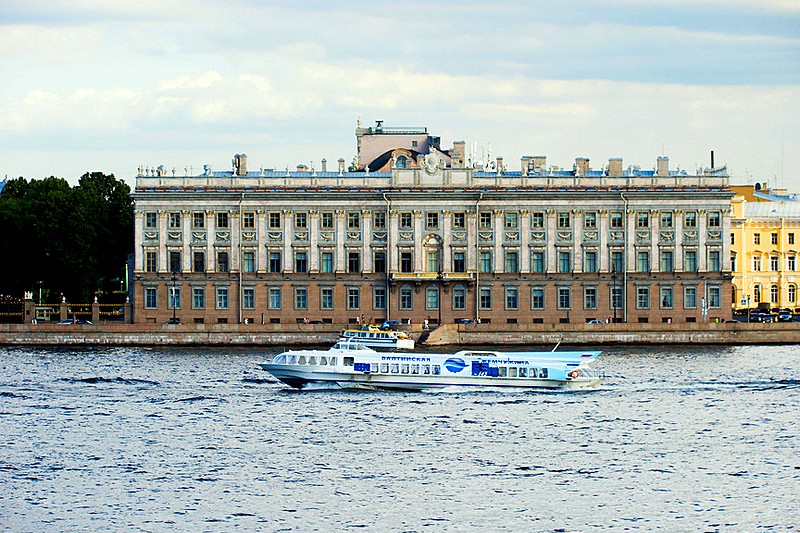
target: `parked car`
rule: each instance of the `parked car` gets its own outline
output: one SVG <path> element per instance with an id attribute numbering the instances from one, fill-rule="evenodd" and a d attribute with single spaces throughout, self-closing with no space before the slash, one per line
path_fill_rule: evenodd
<path id="1" fill-rule="evenodd" d="M 472 319 L 468 318 L 459 318 L 455 319 L 455 321 L 456 324 L 470 324 L 474 321 Z"/>
<path id="2" fill-rule="evenodd" d="M 175 318 L 171 318 L 165 322 L 164 325 L 182 325 L 182 323 L 179 319 Z"/>
<path id="3" fill-rule="evenodd" d="M 401 324 L 402 323 L 398 320 L 387 320 L 382 323 L 381 329 L 386 330 L 393 330 L 398 329 L 398 328 Z"/>
<path id="4" fill-rule="evenodd" d="M 749 321 L 752 322 L 769 323 L 773 322 L 773 317 L 770 313 L 759 312 L 755 312 L 751 312 Z"/>
<path id="5" fill-rule="evenodd" d="M 57 322 L 57 324 L 62 325 L 71 325 L 75 324 L 84 325 L 91 325 L 92 323 L 93 322 L 87 320 L 81 319 L 69 319 Z"/>
<path id="6" fill-rule="evenodd" d="M 776 318 L 778 322 L 791 322 L 793 317 L 791 312 L 787 309 L 783 309 L 778 313 Z"/>
<path id="7" fill-rule="evenodd" d="M 593 319 L 588 321 L 587 320 L 587 324 L 605 324 L 605 322 L 601 320 L 597 319 Z"/>

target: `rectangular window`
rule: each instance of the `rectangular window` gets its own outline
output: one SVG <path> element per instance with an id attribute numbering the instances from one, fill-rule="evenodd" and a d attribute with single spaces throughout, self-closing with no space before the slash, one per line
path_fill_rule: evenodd
<path id="1" fill-rule="evenodd" d="M 329 212 L 322 212 L 321 215 L 321 229 L 328 230 L 334 228 L 333 221 L 333 213 Z"/>
<path id="2" fill-rule="evenodd" d="M 217 272 L 224 273 L 229 272 L 229 259 L 228 252 L 224 251 L 217 252 Z"/>
<path id="3" fill-rule="evenodd" d="M 217 212 L 216 215 L 216 229 L 229 229 L 229 216 L 228 212 Z"/>
<path id="4" fill-rule="evenodd" d="M 145 287 L 144 291 L 145 301 L 145 309 L 157 309 L 157 289 L 153 287 Z"/>
<path id="5" fill-rule="evenodd" d="M 595 229 L 597 226 L 597 212 L 585 212 L 584 215 L 584 227 L 587 229 Z"/>
<path id="6" fill-rule="evenodd" d="M 708 228 L 717 228 L 721 227 L 721 213 L 718 211 L 712 211 L 708 213 Z"/>
<path id="7" fill-rule="evenodd" d="M 558 292 L 558 309 L 569 309 L 571 305 L 571 289 L 568 287 L 558 287 L 557 294 Z"/>
<path id="8" fill-rule="evenodd" d="M 673 250 L 661 250 L 660 265 L 660 270 L 663 272 L 670 272 L 674 270 Z"/>
<path id="9" fill-rule="evenodd" d="M 638 251 L 637 254 L 637 272 L 650 272 L 650 268 L 649 251 Z"/>
<path id="10" fill-rule="evenodd" d="M 597 309 L 597 287 L 584 287 L 584 309 Z"/>
<path id="11" fill-rule="evenodd" d="M 708 287 L 708 292 L 709 308 L 721 308 L 721 287 L 716 286 Z M 777 296 L 774 301 L 774 303 L 777 303 Z"/>
<path id="12" fill-rule="evenodd" d="M 697 272 L 697 252 L 694 250 L 689 250 L 684 253 L 684 270 L 688 272 Z"/>
<path id="13" fill-rule="evenodd" d="M 754 244 L 759 245 L 760 243 L 760 233 L 754 233 Z"/>
<path id="14" fill-rule="evenodd" d="M 245 229 L 255 229 L 256 225 L 255 224 L 255 212 L 244 212 L 242 215 L 242 227 Z"/>
<path id="15" fill-rule="evenodd" d="M 673 228 L 673 212 L 661 212 L 660 225 L 661 228 Z"/>
<path id="16" fill-rule="evenodd" d="M 571 216 L 569 212 L 558 212 L 558 228 L 565 229 L 571 228 Z"/>
<path id="17" fill-rule="evenodd" d="M 697 213 L 692 211 L 693 212 L 686 212 L 684 215 L 684 228 L 697 228 Z"/>
<path id="18" fill-rule="evenodd" d="M 413 272 L 413 268 L 412 253 L 410 252 L 401 252 L 400 257 L 400 268 L 402 273 L 409 273 Z"/>
<path id="19" fill-rule="evenodd" d="M 405 286 L 400 289 L 399 296 L 399 305 L 400 309 L 405 310 L 412 310 L 413 298 L 412 290 L 409 286 Z"/>
<path id="20" fill-rule="evenodd" d="M 777 256 L 770 256 L 770 270 L 773 271 L 779 271 L 779 257 Z"/>
<path id="21" fill-rule="evenodd" d="M 360 229 L 360 213 L 356 212 L 348 212 L 347 215 L 347 219 L 348 229 L 353 230 Z"/>
<path id="22" fill-rule="evenodd" d="M 177 273 L 181 271 L 181 252 L 175 251 L 169 251 L 169 271 L 173 273 Z"/>
<path id="23" fill-rule="evenodd" d="M 181 226 L 181 213 L 177 212 L 172 212 L 174 213 L 169 213 L 168 224 L 169 222 L 169 228 L 174 229 L 179 229 Z"/>
<path id="24" fill-rule="evenodd" d="M 373 256 L 374 272 L 377 273 L 386 273 L 386 253 L 382 251 L 375 251 Z"/>
<path id="25" fill-rule="evenodd" d="M 492 229 L 492 214 L 489 212 L 481 212 L 479 220 L 479 227 L 482 229 Z"/>
<path id="26" fill-rule="evenodd" d="M 709 252 L 709 258 L 708 270 L 714 272 L 721 272 L 721 252 L 718 250 L 713 250 Z M 777 271 L 777 257 L 775 265 Z"/>
<path id="27" fill-rule="evenodd" d="M 543 310 L 545 307 L 545 292 L 544 288 L 535 287 L 531 289 L 531 309 L 536 310 Z"/>
<path id="28" fill-rule="evenodd" d="M 224 310 L 229 308 L 229 292 L 227 287 L 216 287 L 216 309 L 220 310 Z"/>
<path id="29" fill-rule="evenodd" d="M 480 273 L 488 273 L 492 272 L 492 255 L 490 251 L 480 251 Z"/>
<path id="30" fill-rule="evenodd" d="M 268 227 L 271 229 L 281 229 L 281 212 L 269 212 L 268 215 Z"/>
<path id="31" fill-rule="evenodd" d="M 543 228 L 545 227 L 544 223 L 545 219 L 543 212 L 533 212 L 532 215 L 532 228 Z"/>
<path id="32" fill-rule="evenodd" d="M 255 252 L 251 251 L 245 251 L 243 254 L 243 271 L 247 273 L 251 273 L 255 272 Z"/>
<path id="33" fill-rule="evenodd" d="M 505 287 L 505 310 L 517 310 L 519 305 L 519 297 L 518 288 L 514 287 Z"/>
<path id="34" fill-rule="evenodd" d="M 192 287 L 192 309 L 205 309 L 205 287 Z"/>
<path id="35" fill-rule="evenodd" d="M 462 287 L 457 287 L 453 289 L 453 310 L 466 310 L 466 290 Z"/>
<path id="36" fill-rule="evenodd" d="M 514 251 L 507 251 L 505 255 L 505 273 L 516 273 L 519 269 L 518 252 Z"/>
<path id="37" fill-rule="evenodd" d="M 323 310 L 332 310 L 333 308 L 334 296 L 333 298 L 334 293 L 333 288 L 320 288 L 320 308 Z"/>
<path id="38" fill-rule="evenodd" d="M 623 272 L 624 268 L 623 263 L 624 257 L 622 251 L 612 251 L 611 256 L 611 262 L 612 272 Z"/>
<path id="39" fill-rule="evenodd" d="M 268 292 L 268 309 L 276 310 L 281 308 L 282 301 L 281 287 L 269 287 Z"/>
<path id="40" fill-rule="evenodd" d="M 412 229 L 412 214 L 408 212 L 401 212 L 399 219 L 399 225 L 400 229 Z"/>
<path id="41" fill-rule="evenodd" d="M 753 259 L 753 270 L 757 272 L 762 270 L 761 269 L 761 257 L 759 256 L 754 256 Z"/>
<path id="42" fill-rule="evenodd" d="M 426 310 L 435 310 L 439 308 L 439 291 L 438 287 L 428 287 L 426 291 Z"/>
<path id="43" fill-rule="evenodd" d="M 205 252 L 201 251 L 193 251 L 193 272 L 197 273 L 201 273 L 205 272 L 206 268 L 205 259 Z"/>
<path id="44" fill-rule="evenodd" d="M 492 289 L 489 287 L 481 287 L 479 293 L 479 302 L 481 310 L 490 310 L 492 307 Z"/>
<path id="45" fill-rule="evenodd" d="M 294 214 L 294 227 L 297 229 L 307 229 L 308 225 L 307 220 L 307 213 L 303 212 L 298 212 Z"/>
<path id="46" fill-rule="evenodd" d="M 374 229 L 386 229 L 386 212 L 379 211 L 374 213 L 373 219 L 374 223 Z"/>
<path id="47" fill-rule="evenodd" d="M 732 233 L 730 235 L 730 244 L 733 245 L 735 244 L 735 235 L 736 234 Z"/>
<path id="48" fill-rule="evenodd" d="M 296 251 L 295 254 L 295 270 L 294 268 L 295 273 L 303 273 L 307 272 L 307 253 L 304 251 Z"/>
<path id="49" fill-rule="evenodd" d="M 438 229 L 439 225 L 439 214 L 435 212 L 427 212 L 426 215 L 426 229 L 432 230 L 433 229 Z"/>
<path id="50" fill-rule="evenodd" d="M 777 245 L 778 243 L 778 233 L 774 232 L 772 233 L 771 234 L 771 244 L 773 245 Z"/>
<path id="51" fill-rule="evenodd" d="M 660 287 L 660 307 L 663 309 L 669 309 L 673 308 L 674 302 L 674 292 L 673 287 L 665 287 Z"/>
<path id="52" fill-rule="evenodd" d="M 194 212 L 192 216 L 192 227 L 195 229 L 203 229 L 205 226 L 205 213 L 201 212 Z"/>
<path id="53" fill-rule="evenodd" d="M 558 271 L 561 273 L 567 273 L 571 271 L 571 256 L 570 252 L 566 251 L 558 251 Z"/>
<path id="54" fill-rule="evenodd" d="M 321 252 L 321 273 L 333 273 L 333 252 Z"/>
<path id="55" fill-rule="evenodd" d="M 532 272 L 537 273 L 543 273 L 545 270 L 545 257 L 543 251 L 533 251 L 532 254 Z"/>
<path id="56" fill-rule="evenodd" d="M 438 272 L 440 268 L 439 255 L 438 249 L 426 252 L 427 262 L 427 272 Z"/>
<path id="57" fill-rule="evenodd" d="M 637 300 L 636 309 L 649 309 L 650 304 L 649 303 L 650 290 L 649 287 L 644 286 L 640 286 L 636 288 L 637 294 Z"/>
<path id="58" fill-rule="evenodd" d="M 787 270 L 792 272 L 796 270 L 796 256 L 792 255 L 787 257 Z"/>
<path id="59" fill-rule="evenodd" d="M 269 273 L 280 273 L 282 269 L 281 260 L 281 252 L 269 252 Z"/>
<path id="60" fill-rule="evenodd" d="M 623 228 L 623 212 L 611 212 L 610 217 L 610 224 L 611 228 Z"/>
<path id="61" fill-rule="evenodd" d="M 358 273 L 361 271 L 360 264 L 360 252 L 351 252 L 347 253 L 348 263 L 348 273 Z"/>
<path id="62" fill-rule="evenodd" d="M 144 216 L 144 228 L 157 228 L 157 214 L 154 212 L 147 212 Z"/>
<path id="63" fill-rule="evenodd" d="M 157 271 L 157 253 L 153 251 L 149 251 L 145 253 L 145 272 L 152 273 Z"/>
<path id="64" fill-rule="evenodd" d="M 304 310 L 308 308 L 308 289 L 304 287 L 296 287 L 294 291 L 295 293 L 295 309 L 300 310 Z"/>
<path id="65" fill-rule="evenodd" d="M 795 244 L 795 234 L 793 233 L 788 233 L 788 244 Z"/>
<path id="66" fill-rule="evenodd" d="M 514 212 L 505 213 L 505 229 L 518 229 L 518 213 Z"/>
<path id="67" fill-rule="evenodd" d="M 242 308 L 249 310 L 255 309 L 255 288 L 244 288 L 242 291 Z"/>
<path id="68" fill-rule="evenodd" d="M 466 272 L 466 267 L 465 252 L 453 252 L 453 272 L 460 273 Z"/>
<path id="69" fill-rule="evenodd" d="M 597 252 L 593 251 L 586 251 L 584 255 L 584 266 L 585 272 L 590 273 L 595 273 L 598 271 L 597 258 Z"/>
<path id="70" fill-rule="evenodd" d="M 623 308 L 623 287 L 615 284 L 611 288 L 611 304 L 610 308 L 615 310 Z"/>
<path id="71" fill-rule="evenodd" d="M 347 308 L 352 310 L 353 309 L 360 309 L 360 289 L 355 287 L 347 287 Z"/>
<path id="72" fill-rule="evenodd" d="M 457 212 L 453 214 L 453 228 L 458 229 L 466 229 L 466 214 L 463 212 Z"/>
<path id="73" fill-rule="evenodd" d="M 650 224 L 649 223 L 649 212 L 637 212 L 636 214 L 637 228 L 649 228 Z"/>
<path id="74" fill-rule="evenodd" d="M 684 287 L 684 308 L 691 309 L 697 307 L 697 287 L 694 286 Z"/>
<path id="75" fill-rule="evenodd" d="M 386 289 L 382 287 L 374 287 L 373 290 L 373 309 L 379 310 L 386 309 Z"/>

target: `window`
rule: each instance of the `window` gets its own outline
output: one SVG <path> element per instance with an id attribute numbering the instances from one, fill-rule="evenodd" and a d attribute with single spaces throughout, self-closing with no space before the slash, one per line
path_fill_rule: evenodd
<path id="1" fill-rule="evenodd" d="M 193 251 L 193 272 L 197 273 L 201 273 L 205 272 L 206 268 L 205 259 L 205 252 L 201 251 Z"/>
<path id="2" fill-rule="evenodd" d="M 673 250 L 661 250 L 660 263 L 660 270 L 663 272 L 670 272 L 674 270 Z"/>
<path id="3" fill-rule="evenodd" d="M 177 251 L 169 251 L 169 271 L 173 273 L 177 273 L 181 271 L 181 252 Z"/>
<path id="4" fill-rule="evenodd" d="M 479 227 L 482 229 L 492 229 L 492 218 L 491 213 L 487 212 L 481 212 L 479 220 Z"/>
<path id="5" fill-rule="evenodd" d="M 490 251 L 480 251 L 480 273 L 488 273 L 492 272 L 492 255 Z"/>
<path id="6" fill-rule="evenodd" d="M 348 273 L 359 273 L 361 269 L 360 266 L 360 252 L 354 252 L 350 251 L 347 255 L 348 261 Z"/>
<path id="7" fill-rule="evenodd" d="M 518 252 L 514 251 L 506 251 L 505 256 L 505 273 L 514 273 L 518 272 L 519 268 L 518 262 Z"/>
<path id="8" fill-rule="evenodd" d="M 791 283 L 788 287 L 788 299 L 789 303 L 796 303 L 796 297 L 797 289 L 796 285 L 792 284 Z"/>
<path id="9" fill-rule="evenodd" d="M 374 229 L 386 229 L 386 212 L 379 211 L 374 213 Z"/>
<path id="10" fill-rule="evenodd" d="M 571 256 L 570 252 L 566 251 L 558 251 L 558 271 L 562 273 L 567 273 L 571 271 Z"/>
<path id="11" fill-rule="evenodd" d="M 517 287 L 505 287 L 505 310 L 517 310 L 519 306 L 519 293 Z"/>
<path id="12" fill-rule="evenodd" d="M 571 218 L 570 213 L 566 212 L 558 212 L 558 228 L 565 229 L 571 228 Z"/>
<path id="13" fill-rule="evenodd" d="M 660 228 L 673 228 L 673 212 L 662 212 L 660 219 Z"/>
<path id="14" fill-rule="evenodd" d="M 227 287 L 216 287 L 216 309 L 220 310 L 229 309 L 229 291 Z"/>
<path id="15" fill-rule="evenodd" d="M 181 287 L 177 286 L 170 285 L 168 293 L 169 294 L 168 303 L 168 309 L 181 309 Z"/>
<path id="16" fill-rule="evenodd" d="M 333 229 L 333 213 L 329 212 L 322 212 L 321 215 L 321 229 Z"/>
<path id="17" fill-rule="evenodd" d="M 697 252 L 694 250 L 687 250 L 684 254 L 684 270 L 688 272 L 697 272 Z"/>
<path id="18" fill-rule="evenodd" d="M 281 287 L 269 287 L 268 292 L 268 309 L 276 310 L 281 308 L 282 301 Z"/>
<path id="19" fill-rule="evenodd" d="M 669 286 L 665 286 L 660 288 L 660 307 L 664 309 L 668 309 L 673 308 L 674 304 L 674 291 L 673 287 Z"/>
<path id="20" fill-rule="evenodd" d="M 174 229 L 179 229 L 181 226 L 181 213 L 177 212 L 172 212 L 174 213 L 169 213 L 168 224 L 169 222 L 169 228 Z"/>
<path id="21" fill-rule="evenodd" d="M 426 215 L 426 228 L 430 230 L 434 229 L 438 229 L 439 225 L 439 214 L 435 212 L 427 212 Z"/>
<path id="22" fill-rule="evenodd" d="M 610 221 L 611 228 L 623 228 L 623 212 L 611 212 Z"/>
<path id="23" fill-rule="evenodd" d="M 255 213 L 251 212 L 244 212 L 242 215 L 242 227 L 245 229 L 255 229 Z"/>
<path id="24" fill-rule="evenodd" d="M 754 244 L 759 245 L 760 243 L 760 233 L 754 233 Z"/>
<path id="25" fill-rule="evenodd" d="M 356 212 L 348 212 L 347 215 L 347 219 L 348 229 L 353 230 L 360 229 L 360 213 Z"/>
<path id="26" fill-rule="evenodd" d="M 759 256 L 753 256 L 753 270 L 756 271 L 761 271 L 761 257 Z"/>
<path id="27" fill-rule="evenodd" d="M 708 215 L 708 228 L 717 228 L 721 227 L 721 213 L 718 211 L 711 211 Z"/>
<path id="28" fill-rule="evenodd" d="M 294 289 L 295 297 L 295 309 L 300 310 L 304 310 L 308 308 L 308 289 L 305 287 L 297 287 Z"/>
<path id="29" fill-rule="evenodd" d="M 545 228 L 544 222 L 545 218 L 543 212 L 533 212 L 532 215 L 532 228 Z"/>
<path id="30" fill-rule="evenodd" d="M 280 273 L 282 269 L 281 266 L 281 252 L 269 252 L 269 273 Z"/>
<path id="31" fill-rule="evenodd" d="M 543 310 L 545 307 L 545 292 L 544 288 L 535 287 L 531 289 L 531 309 L 536 310 Z"/>
<path id="32" fill-rule="evenodd" d="M 224 273 L 229 272 L 229 257 L 228 252 L 224 251 L 217 252 L 217 272 Z"/>
<path id="33" fill-rule="evenodd" d="M 307 253 L 304 251 L 296 251 L 295 254 L 295 267 L 294 271 L 297 273 L 303 273 L 307 272 Z"/>
<path id="34" fill-rule="evenodd" d="M 584 287 L 584 309 L 597 309 L 597 287 Z"/>
<path id="35" fill-rule="evenodd" d="M 373 287 L 373 309 L 386 309 L 386 289 L 382 287 Z"/>
<path id="36" fill-rule="evenodd" d="M 249 310 L 255 309 L 255 288 L 243 288 L 242 291 L 242 308 Z"/>
<path id="37" fill-rule="evenodd" d="M 347 309 L 360 309 L 360 289 L 356 287 L 347 287 Z"/>
<path id="38" fill-rule="evenodd" d="M 569 309 L 571 304 L 571 289 L 568 287 L 558 287 L 557 291 L 558 297 L 558 309 Z"/>
<path id="39" fill-rule="evenodd" d="M 615 284 L 611 286 L 611 300 L 610 298 L 611 305 L 611 309 L 623 309 L 623 287 Z"/>
<path id="40" fill-rule="evenodd" d="M 251 273 L 255 272 L 255 252 L 251 251 L 244 251 L 243 254 L 243 271 L 247 273 Z"/>
<path id="41" fill-rule="evenodd" d="M 777 304 L 779 300 L 779 288 L 778 286 L 773 284 L 770 288 L 770 302 L 774 304 Z"/>
<path id="42" fill-rule="evenodd" d="M 636 215 L 637 224 L 637 228 L 649 228 L 649 212 L 637 212 Z"/>
<path id="43" fill-rule="evenodd" d="M 737 257 L 735 253 L 732 253 L 730 257 L 730 267 L 732 272 L 736 272 L 737 270 L 737 266 L 736 261 Z M 735 300 L 736 299 L 732 300 L 735 301 Z"/>
<path id="44" fill-rule="evenodd" d="M 157 214 L 154 212 L 147 212 L 144 216 L 144 228 L 157 228 Z"/>
<path id="45" fill-rule="evenodd" d="M 479 304 L 481 310 L 490 310 L 492 307 L 492 291 L 491 287 L 481 287 L 479 291 Z"/>
<path id="46" fill-rule="evenodd" d="M 229 229 L 229 214 L 226 212 L 220 212 L 216 214 L 216 229 Z"/>
<path id="47" fill-rule="evenodd" d="M 796 256 L 792 255 L 791 255 L 787 257 L 787 270 L 790 271 L 795 271 L 796 269 Z"/>
<path id="48" fill-rule="evenodd" d="M 624 257 L 622 251 L 612 251 L 611 256 L 611 260 L 612 272 L 623 272 L 624 268 L 623 267 L 623 263 Z"/>
<path id="49" fill-rule="evenodd" d="M 400 229 L 412 229 L 412 214 L 408 212 L 400 213 L 399 224 Z"/>
<path id="50" fill-rule="evenodd" d="M 649 251 L 637 251 L 637 272 L 650 272 L 650 262 Z"/>
<path id="51" fill-rule="evenodd" d="M 730 244 L 733 245 L 735 244 L 735 235 L 736 234 L 732 233 L 730 235 Z"/>
<path id="52" fill-rule="evenodd" d="M 770 256 L 770 270 L 773 271 L 778 271 L 779 269 L 779 257 L 776 255 L 772 255 L 774 256 Z"/>
<path id="53" fill-rule="evenodd" d="M 412 252 L 401 252 L 400 257 L 400 269 L 402 273 L 409 273 L 413 272 L 413 267 Z"/>
<path id="54" fill-rule="evenodd" d="M 307 213 L 303 212 L 299 212 L 294 214 L 294 227 L 297 229 L 306 229 L 308 226 L 307 217 Z"/>
<path id="55" fill-rule="evenodd" d="M 590 273 L 595 273 L 598 271 L 597 258 L 597 251 L 586 251 L 584 255 L 584 268 L 585 272 Z"/>
<path id="56" fill-rule="evenodd" d="M 144 294 L 145 300 L 144 304 L 146 309 L 157 309 L 157 289 L 154 287 L 144 287 Z"/>
<path id="57" fill-rule="evenodd" d="M 268 215 L 268 225 L 270 229 L 281 229 L 281 212 L 269 212 Z"/>
<path id="58" fill-rule="evenodd" d="M 688 286 L 684 288 L 684 308 L 691 309 L 697 307 L 697 288 L 694 286 Z"/>
<path id="59" fill-rule="evenodd" d="M 386 273 L 386 253 L 382 251 L 375 251 L 373 258 L 374 272 L 379 273 Z"/>
<path id="60" fill-rule="evenodd" d="M 585 212 L 584 215 L 584 227 L 588 229 L 595 229 L 597 226 L 597 212 Z"/>
<path id="61" fill-rule="evenodd" d="M 697 213 L 692 211 L 684 213 L 684 228 L 697 228 Z"/>
<path id="62" fill-rule="evenodd" d="M 514 212 L 505 213 L 505 229 L 518 229 L 518 213 Z"/>
<path id="63" fill-rule="evenodd" d="M 192 216 L 192 227 L 195 229 L 203 229 L 205 226 L 205 214 L 202 212 L 194 212 Z"/>
<path id="64" fill-rule="evenodd" d="M 717 272 L 721 271 L 721 252 L 718 250 L 710 250 L 709 253 L 709 261 L 708 270 L 713 272 Z M 777 268 L 777 261 L 776 266 Z"/>
<path id="65" fill-rule="evenodd" d="M 145 272 L 153 273 L 157 271 L 157 253 L 153 251 L 146 251 L 145 254 Z"/>
<path id="66" fill-rule="evenodd" d="M 717 286 L 710 286 L 708 289 L 709 308 L 721 308 L 721 287 Z M 775 301 L 777 303 L 777 296 Z"/>
<path id="67" fill-rule="evenodd" d="M 795 244 L 795 234 L 793 233 L 788 233 L 788 244 Z"/>
<path id="68" fill-rule="evenodd" d="M 463 252 L 453 252 L 453 272 L 462 273 L 466 272 L 466 268 L 465 253 Z"/>
<path id="69" fill-rule="evenodd" d="M 435 250 L 429 250 L 426 252 L 427 266 L 427 272 L 439 272 L 440 268 L 439 254 L 439 250 L 437 249 Z"/>
<path id="70" fill-rule="evenodd" d="M 463 212 L 457 212 L 453 214 L 453 227 L 456 229 L 466 229 L 466 214 Z"/>
<path id="71" fill-rule="evenodd" d="M 439 308 L 439 291 L 438 287 L 428 287 L 426 290 L 426 310 L 435 310 Z"/>
<path id="72" fill-rule="evenodd" d="M 320 308 L 324 310 L 333 310 L 333 297 L 334 293 L 333 288 L 320 288 Z"/>
<path id="73" fill-rule="evenodd" d="M 532 271 L 535 273 L 543 273 L 545 270 L 544 251 L 533 251 L 532 254 Z"/>
<path id="74" fill-rule="evenodd" d="M 453 304 L 453 310 L 466 310 L 466 291 L 464 287 L 458 286 L 453 289 L 452 297 L 453 299 L 452 306 Z"/>
<path id="75" fill-rule="evenodd" d="M 402 310 L 411 310 L 413 305 L 413 292 L 411 287 L 405 285 L 400 288 L 399 295 L 399 308 Z"/>
<path id="76" fill-rule="evenodd" d="M 333 273 L 333 252 L 321 252 L 321 273 Z"/>
<path id="77" fill-rule="evenodd" d="M 777 245 L 778 243 L 778 233 L 774 232 L 772 233 L 771 234 L 771 244 L 773 245 Z"/>
<path id="78" fill-rule="evenodd" d="M 649 304 L 650 291 L 649 287 L 643 286 L 639 286 L 636 288 L 637 294 L 637 300 L 636 309 L 649 309 L 650 303 Z"/>
<path id="79" fill-rule="evenodd" d="M 205 287 L 192 287 L 192 309 L 205 309 Z"/>

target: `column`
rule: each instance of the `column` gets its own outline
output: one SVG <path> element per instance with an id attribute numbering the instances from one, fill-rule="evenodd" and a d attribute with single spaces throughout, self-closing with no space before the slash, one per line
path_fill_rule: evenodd
<path id="1" fill-rule="evenodd" d="M 294 263 L 292 243 L 293 241 L 293 235 L 292 210 L 282 210 L 283 246 L 283 257 L 284 271 L 289 272 L 294 272 Z"/>
<path id="2" fill-rule="evenodd" d="M 216 238 L 215 212 L 211 210 L 207 210 L 206 212 L 206 272 L 211 273 L 215 271 L 216 259 L 214 251 L 215 249 L 213 244 Z"/>
<path id="3" fill-rule="evenodd" d="M 611 268 L 610 261 L 610 250 L 608 246 L 609 240 L 609 221 L 608 217 L 609 213 L 607 209 L 599 210 L 598 233 L 599 238 L 598 243 L 598 272 L 610 272 Z"/>
<path id="4" fill-rule="evenodd" d="M 268 267 L 267 246 L 266 211 L 262 209 L 257 211 L 257 219 L 256 223 L 258 256 L 257 259 L 257 273 L 265 273 Z"/>
<path id="5" fill-rule="evenodd" d="M 422 220 L 423 214 L 421 210 L 413 210 L 414 238 L 415 243 L 414 246 L 414 272 L 424 272 L 424 263 L 422 242 L 423 228 Z"/>
<path id="6" fill-rule="evenodd" d="M 652 209 L 650 212 L 650 225 L 651 249 L 650 253 L 651 259 L 651 272 L 660 272 L 660 261 L 659 246 L 660 218 L 658 210 Z"/>
<path id="7" fill-rule="evenodd" d="M 319 210 L 311 210 L 309 213 L 309 246 L 309 272 L 314 273 L 318 273 L 320 269 L 319 264 Z"/>
<path id="8" fill-rule="evenodd" d="M 158 267 L 158 272 L 168 272 L 168 256 L 169 254 L 166 245 L 168 237 L 167 232 L 167 213 L 163 210 L 158 210 L 159 240 Z"/>
<path id="9" fill-rule="evenodd" d="M 519 263 L 520 273 L 525 274 L 530 273 L 530 256 L 531 252 L 530 247 L 530 210 L 523 209 L 520 213 L 520 247 L 519 256 L 520 264 Z"/>
<path id="10" fill-rule="evenodd" d="M 230 224 L 230 244 L 231 246 L 229 255 L 230 259 L 230 272 L 240 272 L 242 259 L 241 256 L 241 218 L 238 209 L 230 212 L 229 216 Z"/>
<path id="11" fill-rule="evenodd" d="M 134 211 L 134 228 L 135 242 L 141 243 L 144 238 L 144 229 L 143 224 L 144 212 L 140 211 Z M 134 272 L 140 272 L 144 271 L 144 254 L 142 245 L 140 245 L 135 247 L 134 254 Z"/>
<path id="12" fill-rule="evenodd" d="M 192 213 L 185 209 L 182 213 L 182 242 L 181 265 L 181 271 L 184 273 L 190 273 L 192 269 L 191 250 L 190 245 L 192 237 L 192 228 L 193 222 L 192 217 Z"/>
<path id="13" fill-rule="evenodd" d="M 556 245 L 556 212 L 552 209 L 548 209 L 546 213 L 547 217 L 546 227 L 547 233 L 547 243 L 549 243 L 547 254 L 547 272 L 552 273 L 557 271 L 556 265 L 558 249 Z"/>
<path id="14" fill-rule="evenodd" d="M 389 272 L 395 272 L 399 271 L 399 251 L 397 245 L 391 243 L 399 241 L 399 227 L 398 210 L 390 210 L 389 219 L 387 222 L 388 227 L 387 244 L 387 257 Z"/>
<path id="15" fill-rule="evenodd" d="M 372 241 L 372 210 L 361 210 L 362 220 L 362 262 L 361 266 L 362 272 L 371 273 L 373 270 L 371 248 L 370 244 Z"/>
<path id="16" fill-rule="evenodd" d="M 344 210 L 335 210 L 336 218 L 335 224 L 336 226 L 336 262 L 335 273 L 341 273 L 345 271 L 345 259 L 346 251 L 345 247 L 346 233 L 345 222 L 346 214 Z"/>
<path id="17" fill-rule="evenodd" d="M 494 269 L 496 273 L 504 273 L 504 256 L 503 252 L 504 228 L 503 211 L 496 208 L 493 212 L 492 222 L 493 220 L 493 243 Z"/>
<path id="18" fill-rule="evenodd" d="M 703 272 L 707 271 L 707 257 L 708 253 L 707 248 L 707 209 L 699 209 L 698 214 L 698 271 Z M 765 270 L 763 260 L 762 261 L 762 270 Z M 766 238 L 770 237 L 765 233 Z"/>
<path id="19" fill-rule="evenodd" d="M 452 218 L 452 210 L 444 210 L 442 214 L 443 219 L 441 224 L 442 228 L 442 243 L 442 257 L 440 257 L 442 272 L 452 272 L 452 250 L 451 246 Z"/>
<path id="20" fill-rule="evenodd" d="M 478 263 L 479 259 L 476 254 L 476 247 L 478 244 L 478 234 L 476 226 L 477 222 L 477 212 L 471 210 L 467 212 L 467 245 L 466 258 L 467 270 L 474 268 L 474 272 L 478 272 L 479 268 Z"/>
<path id="21" fill-rule="evenodd" d="M 583 256 L 581 243 L 583 235 L 581 231 L 583 227 L 581 215 L 582 211 L 578 209 L 574 209 L 571 211 L 572 221 L 572 252 L 573 260 L 572 269 L 573 273 L 583 273 Z"/>

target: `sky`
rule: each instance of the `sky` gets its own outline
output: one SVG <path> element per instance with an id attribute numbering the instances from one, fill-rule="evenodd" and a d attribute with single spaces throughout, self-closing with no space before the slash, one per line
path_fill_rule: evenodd
<path id="1" fill-rule="evenodd" d="M 343 1 L 167 0 L 2 0 L 0 14 L 0 177 L 38 179 L 56 175 L 74 183 L 86 172 L 111 173 L 133 186 L 138 167 L 163 166 L 180 174 L 201 172 L 203 165 L 230 171 L 233 154 L 247 153 L 249 170 L 293 168 L 328 160 L 330 170 L 341 156 L 349 163 L 356 153 L 355 128 L 382 120 L 385 127 L 425 127 L 448 148 L 458 139 L 475 144 L 517 171 L 521 155 L 546 155 L 548 164 L 571 168 L 576 157 L 589 157 L 593 168 L 603 168 L 610 158 L 621 157 L 624 164 L 653 168 L 659 155 L 669 156 L 671 169 L 694 170 L 709 166 L 712 149 L 717 167 L 726 163 L 734 184 L 762 182 L 800 192 L 800 0 L 470 0 L 426 2 Z"/>

